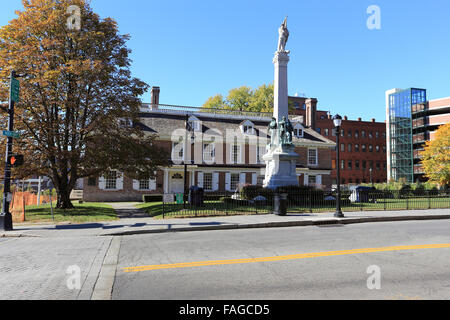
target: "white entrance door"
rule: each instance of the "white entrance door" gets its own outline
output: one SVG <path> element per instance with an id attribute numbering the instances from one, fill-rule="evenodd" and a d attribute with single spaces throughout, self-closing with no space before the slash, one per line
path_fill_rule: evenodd
<path id="1" fill-rule="evenodd" d="M 184 178 L 183 173 L 176 172 L 172 172 L 170 175 L 170 189 L 169 187 L 170 193 L 184 193 Z"/>

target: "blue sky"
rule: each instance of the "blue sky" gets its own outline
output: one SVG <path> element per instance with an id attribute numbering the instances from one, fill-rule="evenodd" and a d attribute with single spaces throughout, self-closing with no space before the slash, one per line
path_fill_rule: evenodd
<path id="1" fill-rule="evenodd" d="M 288 27 L 291 35 L 286 48 L 292 51 L 289 66 L 289 95 L 299 94 L 319 98 L 319 108 L 355 118 L 385 120 L 384 97 L 386 89 L 416 87 L 428 89 L 428 98 L 432 99 L 450 96 L 450 0 L 339 0 L 296 0 L 288 1 L 248 0 L 206 1 L 91 0 L 92 8 L 102 17 L 113 17 L 119 24 L 120 32 L 132 35 L 128 45 L 132 50 L 133 74 L 150 85 L 161 87 L 161 103 L 182 105 L 201 106 L 209 97 L 218 93 L 226 95 L 229 89 L 245 85 L 255 88 L 260 85 L 273 82 L 273 56 L 277 46 L 278 35 L 277 28 L 288 14 Z M 15 17 L 14 10 L 22 8 L 20 0 L 2 0 L 0 6 L 0 25 L 7 24 L 9 20 Z M 366 23 L 369 16 L 366 11 L 371 4 L 381 8 L 381 30 L 368 30 Z M 143 98 L 148 102 L 151 96 L 147 93 Z"/>

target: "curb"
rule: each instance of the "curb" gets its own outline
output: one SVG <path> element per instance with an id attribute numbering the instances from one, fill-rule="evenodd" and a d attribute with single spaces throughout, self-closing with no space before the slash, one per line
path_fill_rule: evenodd
<path id="1" fill-rule="evenodd" d="M 450 215 L 435 215 L 431 216 L 407 216 L 385 217 L 355 218 L 333 218 L 321 220 L 292 221 L 284 222 L 274 222 L 250 224 L 236 224 L 215 226 L 188 227 L 167 229 L 145 230 L 137 230 L 120 232 L 114 233 L 102 234 L 99 236 L 123 236 L 147 234 L 153 234 L 173 232 L 188 232 L 201 231 L 224 230 L 249 229 L 266 228 L 296 227 L 303 226 L 343 225 L 379 222 L 415 221 L 420 220 L 450 220 Z"/>

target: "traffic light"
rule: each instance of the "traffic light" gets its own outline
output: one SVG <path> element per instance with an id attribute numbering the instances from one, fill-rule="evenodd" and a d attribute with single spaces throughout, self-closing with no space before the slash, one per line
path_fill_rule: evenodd
<path id="1" fill-rule="evenodd" d="M 8 157 L 8 164 L 12 167 L 18 167 L 23 165 L 24 163 L 24 156 L 22 155 L 12 155 Z"/>

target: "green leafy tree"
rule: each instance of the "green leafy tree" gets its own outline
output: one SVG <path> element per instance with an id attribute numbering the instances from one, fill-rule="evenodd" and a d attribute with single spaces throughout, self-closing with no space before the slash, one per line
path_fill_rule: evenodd
<path id="1" fill-rule="evenodd" d="M 225 102 L 223 96 L 220 94 L 218 94 L 214 96 L 209 98 L 204 104 L 202 107 L 204 109 L 220 109 L 224 107 L 225 106 Z"/>
<path id="2" fill-rule="evenodd" d="M 15 176 L 45 175 L 50 177 L 58 194 L 57 208 L 72 208 L 70 194 L 79 178 L 101 175 L 114 168 L 136 178 L 151 178 L 159 165 L 166 165 L 170 156 L 154 145 L 155 136 L 144 134 L 138 125 L 139 121 L 140 96 L 148 90 L 148 85 L 130 75 L 130 51 L 126 46 L 129 35 L 119 35 L 116 21 L 110 18 L 102 19 L 92 11 L 88 0 L 23 0 L 24 11 L 16 11 L 17 17 L 0 29 L 0 101 L 7 101 L 9 87 L 8 78 L 11 70 L 27 74 L 21 81 L 21 100 L 16 106 L 16 129 L 22 131 L 22 139 L 15 141 L 15 152 L 25 153 L 26 165 L 15 172 Z M 72 14 L 66 11 L 71 4 L 80 8 L 81 28 L 69 28 L 68 21 Z"/>

